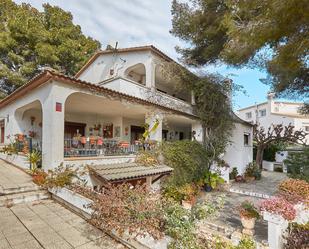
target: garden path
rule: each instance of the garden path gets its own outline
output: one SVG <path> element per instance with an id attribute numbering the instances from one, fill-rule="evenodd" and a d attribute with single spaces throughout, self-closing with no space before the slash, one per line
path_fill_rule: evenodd
<path id="1" fill-rule="evenodd" d="M 261 180 L 245 183 L 240 183 L 234 182 L 231 184 L 230 191 L 231 192 L 248 195 L 252 195 L 258 197 L 264 198 L 268 198 L 271 196 L 275 195 L 276 192 L 278 188 L 279 183 L 283 180 L 288 178 L 286 174 L 278 172 L 262 171 L 262 176 Z"/>
<path id="2" fill-rule="evenodd" d="M 241 232 L 242 226 L 239 215 L 238 208 L 242 201 L 247 200 L 252 202 L 257 205 L 262 199 L 260 198 L 242 195 L 234 193 L 226 193 L 225 202 L 224 207 L 220 210 L 216 216 L 207 219 L 207 224 L 213 225 L 212 227 L 216 226 L 220 228 L 224 228 L 227 232 L 224 232 L 226 236 L 230 236 L 235 230 Z M 267 222 L 262 219 L 256 221 L 255 229 L 255 233 L 254 237 L 256 241 L 260 242 L 267 241 Z M 220 192 L 216 191 L 212 191 L 214 192 L 208 193 L 203 192 L 200 197 L 199 201 L 202 201 L 206 199 L 211 199 L 216 197 Z"/>

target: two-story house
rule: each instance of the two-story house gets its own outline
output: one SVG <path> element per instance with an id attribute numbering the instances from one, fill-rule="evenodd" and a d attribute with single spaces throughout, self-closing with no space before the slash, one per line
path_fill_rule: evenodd
<path id="1" fill-rule="evenodd" d="M 258 124 L 266 129 L 273 124 L 293 125 L 296 131 L 302 129 L 302 130 L 309 133 L 309 116 L 307 116 L 300 114 L 299 109 L 302 107 L 303 103 L 288 102 L 280 101 L 275 101 L 273 92 L 267 95 L 267 101 L 259 104 L 254 105 L 238 110 L 238 116 L 244 120 L 250 122 L 254 124 Z M 309 144 L 309 135 L 307 141 Z"/>
<path id="2" fill-rule="evenodd" d="M 135 153 L 142 145 L 140 141 L 145 131 L 145 124 L 149 124 L 149 141 L 192 139 L 193 135 L 196 140 L 201 141 L 202 137 L 202 129 L 198 118 L 194 112 L 194 97 L 190 92 L 176 91 L 172 82 L 168 82 L 160 73 L 159 67 L 165 62 L 169 62 L 173 60 L 153 46 L 138 47 L 118 49 L 110 49 L 97 52 L 74 77 L 69 77 L 47 69 L 38 75 L 0 102 L 1 131 L 1 144 L 7 144 L 16 138 L 22 143 L 31 137 L 32 146 L 39 148 L 42 152 L 42 165 L 45 170 L 54 168 L 61 164 L 78 166 L 83 165 L 91 165 L 93 170 L 91 182 L 95 186 L 100 179 L 115 182 L 143 179 L 152 183 L 163 175 L 171 172 L 170 167 L 143 167 L 134 165 Z M 252 125 L 240 119 L 235 119 L 236 127 L 231 140 L 236 142 L 226 152 L 227 162 L 238 167 L 241 173 L 246 164 L 252 160 Z M 23 155 L 14 157 L 14 163 L 27 167 Z M 8 156 L 1 154 L 2 158 L 8 160 Z"/>

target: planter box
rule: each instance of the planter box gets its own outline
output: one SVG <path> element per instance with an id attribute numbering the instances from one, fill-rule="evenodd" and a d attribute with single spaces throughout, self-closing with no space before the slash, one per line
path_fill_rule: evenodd
<path id="1" fill-rule="evenodd" d="M 66 188 L 50 188 L 48 191 L 59 201 L 63 201 L 65 205 L 69 205 L 70 208 L 79 213 L 84 217 L 88 219 L 90 218 L 93 211 L 92 209 L 88 207 L 93 201 L 77 193 Z M 172 240 L 167 236 L 159 240 L 155 240 L 150 236 L 145 237 L 145 238 L 141 236 L 133 237 L 127 234 L 120 236 L 116 233 L 112 232 L 107 232 L 110 236 L 119 241 L 125 245 L 129 248 L 158 249 L 167 249 L 169 242 Z"/>
<path id="2" fill-rule="evenodd" d="M 51 193 L 55 196 L 61 199 L 69 204 L 74 208 L 74 207 L 80 210 L 86 214 L 86 216 L 88 215 L 90 216 L 91 215 L 93 211 L 89 206 L 92 202 L 93 201 L 85 197 L 66 188 L 50 188 L 49 191 Z"/>

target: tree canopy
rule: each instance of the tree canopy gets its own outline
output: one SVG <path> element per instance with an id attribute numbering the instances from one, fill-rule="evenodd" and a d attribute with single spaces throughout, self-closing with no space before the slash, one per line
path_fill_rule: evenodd
<path id="1" fill-rule="evenodd" d="M 191 0 L 185 3 L 181 1 L 174 0 L 172 5 L 173 25 L 171 33 L 185 41 L 189 46 L 185 48 L 177 48 L 182 55 L 185 62 L 190 65 L 207 65 L 217 63 L 224 63 L 238 67 L 247 66 L 252 66 L 267 70 L 269 77 L 263 81 L 270 84 L 273 90 L 280 96 L 299 96 L 309 98 L 309 65 L 308 61 L 309 39 L 309 5 L 307 0 L 291 0 L 287 1 L 275 0 Z"/>
<path id="2" fill-rule="evenodd" d="M 74 24 L 72 15 L 58 7 L 55 7 L 48 4 L 43 4 L 43 11 L 41 12 L 27 4 L 16 5 L 12 0 L 0 0 L 0 90 L 3 96 L 9 94 L 22 85 L 40 71 L 44 67 L 48 66 L 68 75 L 74 75 L 86 61 L 100 46 L 99 42 L 83 35 L 80 26 Z"/>

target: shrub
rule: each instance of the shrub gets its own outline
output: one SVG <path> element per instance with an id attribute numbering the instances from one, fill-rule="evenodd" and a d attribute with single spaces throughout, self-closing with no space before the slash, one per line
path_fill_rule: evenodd
<path id="1" fill-rule="evenodd" d="M 249 237 L 244 236 L 240 241 L 239 244 L 234 248 L 237 249 L 255 249 L 256 247 L 256 243 Z"/>
<path id="2" fill-rule="evenodd" d="M 240 216 L 246 219 L 251 219 L 253 218 L 258 219 L 260 217 L 259 213 L 257 209 L 253 203 L 247 200 L 243 202 L 242 202 L 240 206 L 239 205 L 239 210 Z"/>
<path id="3" fill-rule="evenodd" d="M 207 154 L 204 148 L 201 144 L 196 141 L 182 140 L 183 141 L 170 142 L 166 142 L 162 144 L 161 149 L 162 154 L 164 158 L 165 164 L 173 168 L 173 174 L 168 178 L 167 183 L 177 186 L 181 186 L 187 183 L 198 182 L 205 174 L 208 170 L 207 166 L 208 160 Z"/>
<path id="4" fill-rule="evenodd" d="M 183 196 L 183 200 L 189 201 L 193 199 L 194 199 L 194 197 L 198 194 L 199 190 L 197 186 L 196 185 L 192 183 L 193 184 L 186 184 L 180 187 L 179 189 L 179 193 Z"/>
<path id="5" fill-rule="evenodd" d="M 293 179 L 289 179 L 282 181 L 279 185 L 279 193 L 291 202 L 295 202 L 304 201 L 308 204 L 309 200 L 309 183 L 303 180 Z"/>
<path id="6" fill-rule="evenodd" d="M 92 223 L 99 227 L 110 231 L 114 230 L 121 234 L 127 231 L 131 234 L 144 236 L 148 233 L 156 239 L 160 238 L 164 235 L 162 231 L 164 222 L 164 217 L 162 211 L 162 204 L 157 195 L 151 192 L 147 191 L 145 185 L 138 184 L 133 187 L 132 185 L 125 183 L 117 186 L 108 185 L 101 193 L 98 193 L 92 197 L 93 202 L 90 206 L 94 211 L 91 218 Z"/>
<path id="7" fill-rule="evenodd" d="M 306 181 L 309 182 L 309 146 L 307 146 L 303 151 L 297 152 L 289 152 L 288 156 L 284 163 L 287 167 L 287 171 L 288 171 L 290 177 L 298 179 L 301 179 Z"/>
<path id="8" fill-rule="evenodd" d="M 82 174 L 79 169 L 75 169 L 74 170 L 72 166 L 65 166 L 61 165 L 59 166 L 53 170 L 48 170 L 47 174 L 43 187 L 49 188 L 58 187 L 63 187 L 68 186 L 72 184 L 74 178 L 79 179 L 79 175 Z"/>
<path id="9" fill-rule="evenodd" d="M 185 209 L 177 203 L 172 201 L 167 201 L 164 206 L 164 213 L 165 233 L 174 239 L 169 245 L 169 248 L 172 249 L 199 248 L 197 238 L 195 232 L 194 234 L 195 226 L 194 219 L 192 219 L 190 211 Z"/>
<path id="10" fill-rule="evenodd" d="M 272 198 L 262 201 L 261 206 L 261 211 L 266 211 L 270 213 L 282 216 L 285 219 L 289 221 L 295 219 L 296 215 L 296 211 L 293 205 L 285 199 L 281 197 L 272 197 Z"/>
<path id="11" fill-rule="evenodd" d="M 293 223 L 289 225 L 288 229 L 288 233 L 285 237 L 286 242 L 284 246 L 285 249 L 304 249 L 309 248 L 309 222 L 305 223 L 307 224 L 299 224 Z"/>
<path id="12" fill-rule="evenodd" d="M 209 172 L 207 172 L 205 176 L 204 182 L 208 187 L 209 185 L 212 189 L 216 189 L 218 186 L 219 185 L 224 183 L 224 179 L 217 173 Z"/>
<path id="13" fill-rule="evenodd" d="M 160 163 L 158 159 L 159 158 L 159 154 L 158 150 L 154 149 L 151 150 L 140 150 L 137 155 L 136 158 L 136 163 L 141 164 L 146 166 L 149 165 L 149 166 L 161 164 Z"/>
<path id="14" fill-rule="evenodd" d="M 197 203 L 192 209 L 192 214 L 194 218 L 195 219 L 200 220 L 209 218 L 211 216 L 215 216 L 218 214 L 219 210 L 223 208 L 225 203 L 225 195 L 218 195 L 220 196 L 216 196 L 216 198 L 212 200 L 208 200 L 208 199 L 201 203 Z"/>
<path id="15" fill-rule="evenodd" d="M 46 178 L 48 174 L 45 172 L 41 170 L 37 170 L 33 172 L 32 173 L 32 179 L 34 183 L 40 186 L 44 186 L 46 182 Z"/>

